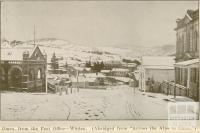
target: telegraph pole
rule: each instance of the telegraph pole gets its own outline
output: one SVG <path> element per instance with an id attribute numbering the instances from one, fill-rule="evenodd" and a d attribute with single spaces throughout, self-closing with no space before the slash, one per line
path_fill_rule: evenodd
<path id="1" fill-rule="evenodd" d="M 199 91 L 198 94 L 199 92 L 198 96 L 198 100 L 200 103 L 200 81 L 199 83 L 199 88 L 198 89 Z M 199 59 L 199 81 L 200 79 L 200 57 Z M 199 33 L 199 18 L 198 20 L 198 35 Z M 200 43 L 198 44 L 199 46 L 199 56 L 200 54 Z M 198 2 L 198 11 L 199 9 L 200 4 L 198 0 Z M 199 41 L 199 36 L 197 36 L 198 38 Z"/>
<path id="2" fill-rule="evenodd" d="M 1 33 L 1 23 L 2 17 L 0 16 L 0 69 L 1 67 L 1 42 L 2 44 L 1 40 L 2 42 L 1 38 L 2 34 Z M 1 0 L 0 2 L 0 14 L 1 16 Z M 1 86 L 1 76 L 3 75 L 0 75 L 0 86 Z M 1 89 L 3 88 L 0 87 L 0 91 L 1 93 Z M 1 99 L 1 98 L 0 97 L 0 99 Z"/>
<path id="3" fill-rule="evenodd" d="M 1 26 L 2 16 L 1 16 L 0 17 L 0 69 L 1 69 L 1 42 L 2 44 L 1 40 L 2 42 L 1 37 L 2 35 L 1 30 Z M 0 75 L 0 104 L 1 102 L 1 88 L 2 90 L 1 85 L 1 81 L 2 77 L 1 76 L 3 75 Z M 1 2 L 3 1 L 0 0 L 0 15 L 1 15 L 1 11 L 2 10 L 1 7 Z M 0 111 L 0 120 L 1 118 L 1 110 Z M 0 107 L 1 108 L 1 104 Z M 0 70 L 0 71 L 1 71 L 1 70 Z"/>
<path id="4" fill-rule="evenodd" d="M 35 24 L 34 26 L 34 47 L 35 45 Z"/>

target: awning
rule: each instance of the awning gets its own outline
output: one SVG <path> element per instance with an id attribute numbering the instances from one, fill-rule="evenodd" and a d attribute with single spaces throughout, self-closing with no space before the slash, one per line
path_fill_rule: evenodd
<path id="1" fill-rule="evenodd" d="M 175 67 L 182 68 L 199 68 L 199 59 L 193 59 L 189 60 L 180 62 L 174 64 Z"/>

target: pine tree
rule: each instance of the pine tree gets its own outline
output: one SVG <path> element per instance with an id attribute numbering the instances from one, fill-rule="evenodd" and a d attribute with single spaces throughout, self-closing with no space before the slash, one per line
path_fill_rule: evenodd
<path id="1" fill-rule="evenodd" d="M 65 66 L 66 70 L 68 68 L 68 64 L 66 60 Z"/>
<path id="2" fill-rule="evenodd" d="M 104 66 L 103 60 L 100 65 L 101 70 L 104 69 L 105 65 Z"/>
<path id="3" fill-rule="evenodd" d="M 91 67 L 91 61 L 88 62 L 88 67 Z"/>
<path id="4" fill-rule="evenodd" d="M 91 67 L 91 62 L 90 61 L 88 62 L 86 61 L 85 67 Z"/>

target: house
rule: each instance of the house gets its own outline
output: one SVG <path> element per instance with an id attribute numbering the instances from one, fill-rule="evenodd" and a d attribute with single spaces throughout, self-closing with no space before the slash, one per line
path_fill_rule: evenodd
<path id="1" fill-rule="evenodd" d="M 72 86 L 72 87 L 77 88 L 88 88 L 86 89 L 91 88 L 95 88 L 95 87 L 97 88 L 98 86 L 102 86 L 101 81 L 101 79 L 96 77 L 86 77 L 83 75 L 78 75 L 80 76 L 71 78 Z"/>
<path id="2" fill-rule="evenodd" d="M 101 70 L 101 73 L 105 75 L 105 76 L 109 76 L 111 74 L 111 70 Z"/>
<path id="3" fill-rule="evenodd" d="M 158 84 L 163 82 L 164 80 L 173 81 L 174 79 L 174 66 L 175 60 L 174 62 L 174 57 L 168 56 L 143 56 L 142 59 L 142 63 L 140 67 L 139 82 L 140 89 L 143 91 L 158 91 L 159 88 L 157 88 L 154 90 L 150 90 L 149 82 L 154 82 L 154 84 Z"/>
<path id="4" fill-rule="evenodd" d="M 128 85 L 132 79 L 127 77 L 118 77 L 114 76 L 111 78 L 113 78 L 119 83 L 123 84 L 127 84 Z M 110 77 L 111 77 L 111 76 L 110 75 Z"/>
<path id="5" fill-rule="evenodd" d="M 115 76 L 123 77 L 127 77 L 129 73 L 129 69 L 119 68 L 113 68 L 112 71 L 112 75 Z"/>
<path id="6" fill-rule="evenodd" d="M 101 73 L 80 73 L 77 77 L 73 77 L 71 78 L 72 84 L 73 87 L 86 88 L 95 88 L 95 87 L 97 88 L 101 86 L 104 86 L 105 84 L 104 82 L 106 77 Z"/>
<path id="7" fill-rule="evenodd" d="M 136 63 L 123 63 L 122 66 L 124 68 L 129 69 L 130 72 L 133 72 L 135 69 L 136 71 L 137 65 Z"/>
<path id="8" fill-rule="evenodd" d="M 47 58 L 46 54 L 41 52 L 40 48 L 36 45 L 29 45 L 23 46 L 25 45 L 18 45 L 20 46 L 10 47 L 5 47 L 7 48 L 2 47 L 1 54 L 0 81 L 1 83 L 0 88 L 3 90 L 12 91 L 10 90 L 19 91 L 23 91 L 21 90 L 30 91 L 45 91 L 46 87 L 46 76 Z"/>
<path id="9" fill-rule="evenodd" d="M 83 73 L 90 73 L 91 72 L 91 68 L 89 67 L 84 67 Z"/>
<path id="10" fill-rule="evenodd" d="M 176 24 L 177 22 L 177 27 L 175 28 L 176 34 L 176 56 L 175 60 L 176 62 L 174 66 L 175 66 L 175 80 L 176 84 L 184 86 L 189 92 L 186 95 L 193 98 L 193 99 L 198 100 L 199 98 L 199 25 L 199 10 L 187 10 L 187 11 L 182 19 L 177 19 Z"/>
<path id="11" fill-rule="evenodd" d="M 76 77 L 78 78 L 75 77 L 71 78 L 72 86 L 72 87 L 77 88 L 88 88 L 89 84 L 90 81 L 91 82 L 93 83 L 94 81 L 94 79 L 89 81 L 89 82 L 88 82 L 85 77 L 81 76 Z"/>

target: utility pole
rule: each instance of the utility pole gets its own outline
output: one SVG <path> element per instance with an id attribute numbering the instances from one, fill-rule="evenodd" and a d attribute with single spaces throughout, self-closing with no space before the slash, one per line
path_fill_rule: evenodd
<path id="1" fill-rule="evenodd" d="M 1 40 L 2 42 L 1 38 L 2 34 L 1 36 L 1 18 L 3 17 L 0 17 L 0 69 L 1 67 L 1 42 L 2 44 Z M 1 81 L 2 77 L 1 76 L 3 75 L 0 75 L 0 94 L 1 92 L 1 88 L 2 90 L 1 85 Z M 0 2 L 0 15 L 1 13 L 1 0 Z M 1 98 L 0 97 L 0 99 L 1 99 Z"/>
<path id="2" fill-rule="evenodd" d="M 1 35 L 2 37 L 1 29 L 1 25 L 2 17 L 0 17 L 0 69 L 1 69 L 2 65 L 1 64 L 1 46 L 2 40 Z M 2 84 L 1 86 L 2 75 L 0 75 L 0 93 L 1 93 L 1 89 L 4 89 L 2 88 L 1 88 Z M 0 16 L 1 14 L 1 9 L 2 11 L 1 6 L 1 2 L 3 1 L 0 1 Z M 1 96 L 0 98 L 1 100 Z M 0 70 L 0 71 L 1 71 L 1 70 Z"/>
<path id="3" fill-rule="evenodd" d="M 200 82 L 197 84 L 199 84 L 198 87 L 199 85 L 198 91 L 199 95 L 198 93 L 198 100 L 200 103 Z M 199 59 L 199 76 L 200 78 L 200 57 Z M 198 20 L 198 34 L 199 32 L 199 18 Z M 199 56 L 200 54 L 200 43 L 198 43 L 199 47 Z M 198 11 L 199 9 L 199 4 L 200 4 L 198 0 Z M 197 37 L 199 41 L 199 36 L 197 36 Z M 200 80 L 200 79 L 199 79 L 199 80 Z"/>
<path id="4" fill-rule="evenodd" d="M 79 83 L 78 79 L 79 75 L 79 71 L 77 69 L 77 77 L 76 75 L 77 81 L 77 90 L 79 93 L 78 81 Z"/>
<path id="5" fill-rule="evenodd" d="M 35 24 L 34 26 L 34 46 L 35 44 Z"/>
<path id="6" fill-rule="evenodd" d="M 47 54 L 45 52 L 45 64 L 46 62 L 45 67 L 45 83 L 46 95 L 48 92 L 48 82 L 47 79 L 48 81 L 47 76 L 48 72 L 47 67 Z"/>

